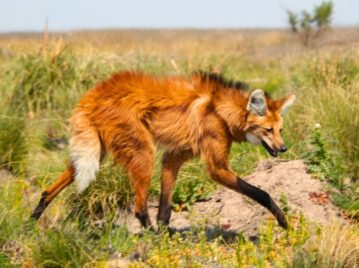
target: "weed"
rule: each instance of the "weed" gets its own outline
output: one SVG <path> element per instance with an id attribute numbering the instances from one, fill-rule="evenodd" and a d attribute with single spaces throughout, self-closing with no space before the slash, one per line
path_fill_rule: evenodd
<path id="1" fill-rule="evenodd" d="M 290 210 L 287 197 L 285 194 L 286 193 L 281 193 L 280 199 L 279 200 L 281 204 L 281 207 L 284 213 L 287 214 L 288 214 Z"/>
<path id="2" fill-rule="evenodd" d="M 205 200 L 209 194 L 214 188 L 213 184 L 206 182 L 204 178 L 197 179 L 195 176 L 192 180 L 188 179 L 179 181 L 176 186 L 173 193 L 173 206 L 175 210 L 190 210 L 190 209 L 194 202 L 201 201 Z"/>
<path id="3" fill-rule="evenodd" d="M 334 159 L 334 156 L 329 154 L 327 150 L 325 145 L 326 141 L 322 136 L 319 123 L 317 123 L 311 134 L 311 137 L 309 149 L 304 156 L 306 160 L 307 167 L 309 172 L 323 180 L 328 180 L 332 184 L 341 189 L 343 188 L 343 182 L 341 176 L 340 168 Z"/>
<path id="4" fill-rule="evenodd" d="M 356 190 L 356 184 L 348 185 L 344 185 L 343 176 L 344 172 L 343 169 L 335 159 L 335 156 L 331 154 L 327 151 L 326 140 L 322 136 L 320 125 L 318 123 L 311 133 L 310 148 L 304 156 L 306 160 L 308 171 L 317 177 L 328 182 L 331 187 L 330 192 L 334 203 L 346 210 L 348 215 L 354 219 L 358 217 L 359 213 L 359 204 L 358 200 L 359 196 Z"/>

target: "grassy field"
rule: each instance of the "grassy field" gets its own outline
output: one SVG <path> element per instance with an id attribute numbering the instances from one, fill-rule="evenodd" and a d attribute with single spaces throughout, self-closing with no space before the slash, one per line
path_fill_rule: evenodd
<path id="1" fill-rule="evenodd" d="M 303 47 L 296 36 L 280 30 L 153 31 L 133 30 L 45 34 L 10 34 L 0 36 L 0 196 L 0 267 L 106 267 L 111 259 L 135 260 L 126 264 L 135 267 L 351 267 L 359 266 L 359 77 L 359 28 L 334 29 L 313 43 L 312 47 Z M 299 99 L 285 120 L 284 137 L 290 150 L 283 156 L 289 159 L 304 158 L 312 175 L 325 182 L 332 200 L 352 222 L 344 227 L 338 225 L 322 226 L 309 222 L 301 215 L 290 215 L 291 229 L 285 232 L 270 220 L 264 224 L 255 242 L 241 233 L 231 240 L 219 235 L 207 238 L 205 224 L 194 224 L 186 234 L 177 233 L 172 236 L 165 230 L 154 233 L 146 231 L 139 235 L 129 233 L 124 226 L 114 224 L 118 208 L 127 209 L 132 203 L 133 192 L 125 174 L 107 158 L 97 180 L 83 195 L 79 196 L 73 187 L 62 193 L 48 209 L 39 224 L 29 221 L 29 216 L 43 190 L 50 185 L 64 168 L 68 159 L 67 144 L 70 132 L 68 119 L 74 106 L 85 91 L 114 72 L 126 69 L 134 69 L 160 75 L 187 74 L 199 69 L 221 72 L 228 78 L 248 81 L 252 88 L 263 88 L 275 96 L 295 93 Z M 181 171 L 174 195 L 175 208 L 190 208 L 192 203 L 210 194 L 218 186 L 207 178 L 201 161 L 195 160 L 186 165 Z M 249 174 L 260 160 L 269 157 L 264 150 L 243 144 L 232 147 L 231 167 L 240 175 Z M 159 196 L 159 161 L 157 161 L 150 196 L 155 199 Z"/>

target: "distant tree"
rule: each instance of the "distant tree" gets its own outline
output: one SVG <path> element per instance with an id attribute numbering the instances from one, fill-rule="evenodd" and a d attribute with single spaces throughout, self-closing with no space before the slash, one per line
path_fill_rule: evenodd
<path id="1" fill-rule="evenodd" d="M 308 12 L 304 10 L 303 12 L 302 10 L 302 14 L 300 22 L 300 26 L 302 30 L 301 35 L 304 45 L 306 46 L 310 45 L 309 44 L 312 37 L 317 36 L 312 33 L 316 30 L 312 29 L 314 28 L 312 25 L 313 19 L 312 15 Z"/>
<path id="2" fill-rule="evenodd" d="M 296 32 L 295 33 L 298 31 L 298 26 L 297 28 L 298 22 L 298 15 L 293 12 L 289 10 L 287 10 L 288 18 L 288 22 L 290 25 L 292 32 Z"/>
<path id="3" fill-rule="evenodd" d="M 311 13 L 305 10 L 301 11 L 300 15 L 288 10 L 287 11 L 288 18 L 288 22 L 293 33 L 299 34 L 304 45 L 307 46 L 309 45 L 311 40 L 318 37 L 322 34 L 324 30 L 330 28 L 333 12 L 333 4 L 330 0 L 326 2 L 324 2 L 317 6 L 315 6 L 313 12 Z"/>
<path id="4" fill-rule="evenodd" d="M 329 27 L 331 22 L 333 11 L 333 3 L 329 1 L 330 2 L 324 2 L 320 5 L 315 7 L 314 10 L 314 15 L 313 20 L 316 24 L 319 29 L 325 28 Z"/>

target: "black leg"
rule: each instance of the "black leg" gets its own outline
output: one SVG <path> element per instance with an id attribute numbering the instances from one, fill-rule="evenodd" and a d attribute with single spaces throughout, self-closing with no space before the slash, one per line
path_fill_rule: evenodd
<path id="1" fill-rule="evenodd" d="M 31 218 L 35 219 L 35 220 L 39 219 L 43 212 L 45 210 L 49 203 L 45 201 L 48 196 L 48 194 L 45 190 L 45 192 L 43 192 L 40 200 L 37 206 L 33 212 L 31 216 Z"/>
<path id="2" fill-rule="evenodd" d="M 288 223 L 284 214 L 282 211 L 275 203 L 268 193 L 264 191 L 259 188 L 252 185 L 237 177 L 237 182 L 238 190 L 245 195 L 256 201 L 260 204 L 268 209 L 276 218 L 280 226 L 286 229 L 288 228 Z"/>
<path id="3" fill-rule="evenodd" d="M 153 230 L 153 228 L 150 221 L 149 216 L 147 212 L 136 212 L 135 215 L 136 217 L 140 222 L 143 227 L 146 228 L 150 227 L 151 230 Z"/>

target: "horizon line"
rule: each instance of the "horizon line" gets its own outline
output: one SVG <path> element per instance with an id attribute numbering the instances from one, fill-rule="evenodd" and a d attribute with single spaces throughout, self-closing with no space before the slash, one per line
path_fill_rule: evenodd
<path id="1" fill-rule="evenodd" d="M 46 30 L 46 25 L 43 30 L 20 30 L 0 31 L 0 35 L 15 34 L 41 34 L 45 32 L 58 34 L 61 33 L 87 32 L 96 31 L 107 31 L 126 30 L 159 31 L 173 30 L 174 31 L 207 31 L 230 30 L 289 30 L 290 32 L 290 27 L 286 26 L 270 27 L 263 26 L 257 27 L 258 26 L 228 27 L 174 27 L 136 27 L 138 26 L 130 27 L 83 27 L 85 28 L 80 27 L 71 29 L 62 29 Z M 359 28 L 359 23 L 357 24 L 350 24 L 346 25 L 344 24 L 338 25 L 334 25 L 331 27 L 332 29 L 353 28 Z"/>

